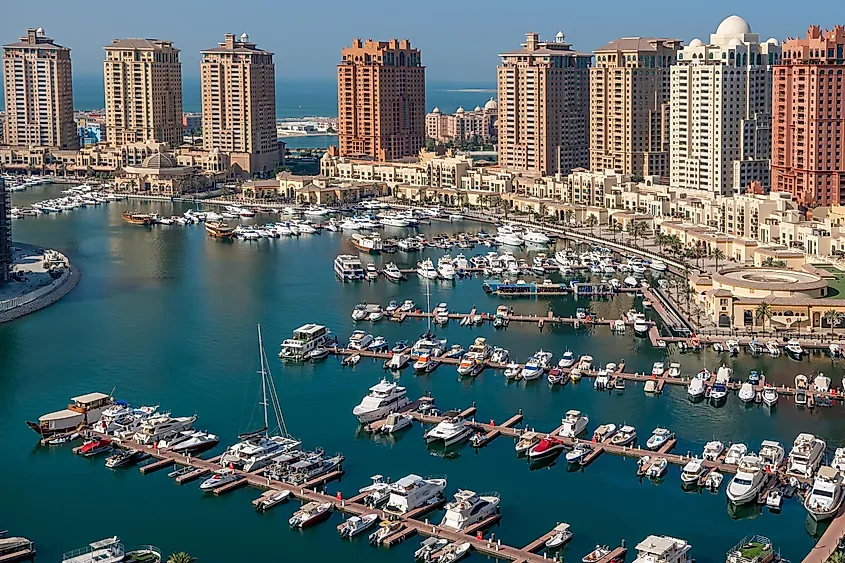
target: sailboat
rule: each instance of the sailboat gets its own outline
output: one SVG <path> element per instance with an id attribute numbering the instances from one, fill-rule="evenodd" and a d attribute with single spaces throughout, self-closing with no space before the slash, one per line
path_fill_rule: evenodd
<path id="1" fill-rule="evenodd" d="M 302 442 L 290 436 L 287 430 L 272 375 L 269 370 L 269 366 L 264 349 L 261 334 L 261 328 L 258 324 L 258 336 L 261 368 L 259 372 L 261 376 L 262 386 L 263 425 L 261 429 L 239 435 L 239 442 L 229 447 L 220 459 L 221 465 L 237 467 L 247 472 L 256 471 L 272 463 L 273 459 L 288 452 L 299 450 Z M 269 423 L 268 407 L 272 407 L 276 419 L 277 427 L 271 435 Z"/>
<path id="2" fill-rule="evenodd" d="M 446 340 L 438 340 L 432 332 L 431 326 L 433 313 L 431 312 L 430 301 L 430 291 L 428 278 L 425 278 L 426 288 L 426 310 L 428 311 L 427 322 L 427 331 L 415 343 L 412 347 L 411 356 L 417 358 L 423 355 L 429 356 L 433 358 L 440 356 L 445 350 Z"/>

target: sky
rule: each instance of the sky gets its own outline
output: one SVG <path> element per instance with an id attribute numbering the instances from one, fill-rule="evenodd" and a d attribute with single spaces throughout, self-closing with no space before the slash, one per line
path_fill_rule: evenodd
<path id="1" fill-rule="evenodd" d="M 102 75 L 103 47 L 114 38 L 143 37 L 172 40 L 180 50 L 184 76 L 199 75 L 199 50 L 216 46 L 227 32 L 247 33 L 259 47 L 275 52 L 277 78 L 333 78 L 341 49 L 356 37 L 383 40 L 393 37 L 406 37 L 421 50 L 428 80 L 494 84 L 498 53 L 519 47 L 528 32 L 539 32 L 542 38 L 551 39 L 560 29 L 577 50 L 589 52 L 618 37 L 643 36 L 675 37 L 687 43 L 696 36 L 706 41 L 724 17 L 736 13 L 745 18 L 761 39 L 803 36 L 811 23 L 827 27 L 845 23 L 845 0 L 816 0 L 809 2 L 774 0 L 743 2 L 720 0 L 693 3 L 676 0 L 610 0 L 600 3 L 560 0 L 424 0 L 419 2 L 326 0 L 252 0 L 236 2 L 229 0 L 143 0 L 139 2 L 43 0 L 14 2 L 6 0 L 0 18 L 0 42 L 14 42 L 29 27 L 41 27 L 60 44 L 71 48 L 75 76 Z"/>

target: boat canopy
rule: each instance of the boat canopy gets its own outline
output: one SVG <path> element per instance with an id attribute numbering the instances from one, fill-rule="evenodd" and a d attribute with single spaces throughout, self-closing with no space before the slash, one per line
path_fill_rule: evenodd
<path id="1" fill-rule="evenodd" d="M 71 400 L 78 404 L 85 405 L 93 403 L 101 402 L 109 398 L 110 396 L 106 394 L 98 392 L 94 392 L 74 397 Z"/>

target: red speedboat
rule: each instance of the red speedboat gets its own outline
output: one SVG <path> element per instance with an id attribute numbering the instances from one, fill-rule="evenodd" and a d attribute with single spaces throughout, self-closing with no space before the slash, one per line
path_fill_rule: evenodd
<path id="1" fill-rule="evenodd" d="M 77 452 L 80 455 L 88 457 L 100 454 L 105 452 L 111 448 L 112 441 L 106 437 L 102 439 L 93 439 L 86 442 L 81 446 Z"/>
<path id="2" fill-rule="evenodd" d="M 546 436 L 529 450 L 528 454 L 531 459 L 539 459 L 560 454 L 565 448 L 564 443 L 560 440 L 554 437 Z"/>

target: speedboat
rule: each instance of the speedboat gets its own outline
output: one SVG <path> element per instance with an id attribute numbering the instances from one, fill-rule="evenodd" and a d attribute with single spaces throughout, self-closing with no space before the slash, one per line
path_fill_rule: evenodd
<path id="1" fill-rule="evenodd" d="M 665 458 L 661 457 L 653 461 L 646 471 L 646 476 L 652 479 L 657 479 L 661 477 L 666 473 L 668 466 L 668 462 Z"/>
<path id="2" fill-rule="evenodd" d="M 836 448 L 831 466 L 834 468 L 845 472 L 845 447 Z"/>
<path id="3" fill-rule="evenodd" d="M 543 372 L 540 359 L 536 354 L 531 356 L 522 369 L 521 375 L 523 379 L 528 380 L 538 379 Z"/>
<path id="4" fill-rule="evenodd" d="M 370 388 L 369 392 L 353 410 L 353 413 L 361 423 L 368 423 L 382 418 L 407 406 L 410 402 L 405 388 L 383 378 L 381 382 Z"/>
<path id="5" fill-rule="evenodd" d="M 738 356 L 740 349 L 739 341 L 731 339 L 726 341 L 725 344 L 730 355 L 733 356 Z"/>
<path id="6" fill-rule="evenodd" d="M 764 472 L 760 458 L 753 454 L 748 454 L 743 456 L 737 468 L 737 473 L 730 481 L 727 488 L 727 498 L 735 505 L 741 505 L 757 499 L 757 496 L 764 483 L 765 472 Z"/>
<path id="7" fill-rule="evenodd" d="M 377 523 L 379 518 L 377 514 L 368 514 L 361 516 L 353 516 L 349 518 L 342 524 L 338 528 L 338 532 L 342 538 L 350 538 L 366 530 Z"/>
<path id="8" fill-rule="evenodd" d="M 679 378 L 681 375 L 681 367 L 679 363 L 675 362 L 671 363 L 668 371 L 667 376 L 671 378 Z"/>
<path id="9" fill-rule="evenodd" d="M 570 350 L 566 350 L 558 362 L 558 367 L 565 369 L 570 368 L 575 364 L 576 360 L 574 353 Z"/>
<path id="10" fill-rule="evenodd" d="M 766 349 L 770 356 L 775 357 L 780 356 L 780 348 L 778 343 L 773 340 L 769 340 L 771 341 L 766 342 Z"/>
<path id="11" fill-rule="evenodd" d="M 838 512 L 843 500 L 843 477 L 839 470 L 832 467 L 824 466 L 819 469 L 813 483 L 812 487 L 805 497 L 804 502 L 805 509 L 814 520 L 819 521 L 830 519 Z"/>
<path id="12" fill-rule="evenodd" d="M 704 448 L 702 455 L 703 460 L 711 461 L 715 462 L 719 457 L 725 448 L 722 442 L 713 440 L 707 443 Z"/>
<path id="13" fill-rule="evenodd" d="M 523 369 L 521 365 L 517 363 L 509 363 L 506 367 L 503 373 L 506 379 L 510 380 L 513 379 L 521 378 L 522 370 Z"/>
<path id="14" fill-rule="evenodd" d="M 658 450 L 674 437 L 673 433 L 667 429 L 658 427 L 653 432 L 652 436 L 647 440 L 646 447 L 650 450 Z"/>
<path id="15" fill-rule="evenodd" d="M 211 476 L 202 482 L 199 487 L 203 491 L 211 491 L 225 485 L 241 479 L 243 477 L 232 469 L 224 468 L 213 472 Z"/>
<path id="16" fill-rule="evenodd" d="M 724 461 L 725 464 L 732 465 L 738 465 L 742 457 L 746 455 L 748 450 L 746 445 L 742 443 L 734 443 L 729 447 L 726 455 Z"/>
<path id="17" fill-rule="evenodd" d="M 803 356 L 804 351 L 799 341 L 795 339 L 790 339 L 784 349 L 787 355 L 791 358 L 795 360 L 801 360 Z"/>
<path id="18" fill-rule="evenodd" d="M 705 471 L 705 468 L 701 459 L 693 458 L 684 466 L 681 475 L 681 481 L 684 486 L 694 486 L 698 484 L 699 479 Z"/>
<path id="19" fill-rule="evenodd" d="M 573 535 L 570 529 L 570 525 L 566 523 L 561 523 L 556 526 L 553 531 L 553 535 L 545 542 L 545 548 L 554 549 L 559 547 L 570 541 Z"/>
<path id="20" fill-rule="evenodd" d="M 587 426 L 589 422 L 589 418 L 577 410 L 569 410 L 562 422 L 561 428 L 558 435 L 565 437 L 574 438 L 586 431 Z"/>
<path id="21" fill-rule="evenodd" d="M 448 530 L 459 532 L 474 524 L 482 521 L 492 515 L 498 510 L 500 500 L 497 494 L 479 495 L 469 490 L 458 490 L 455 496 L 455 500 L 445 505 L 446 512 L 439 526 Z"/>
<path id="22" fill-rule="evenodd" d="M 705 387 L 705 380 L 699 377 L 695 377 L 690 380 L 688 388 L 688 394 L 691 399 L 698 399 L 704 396 L 706 390 Z"/>
<path id="23" fill-rule="evenodd" d="M 586 555 L 581 559 L 582 563 L 596 563 L 604 558 L 612 552 L 608 546 L 601 546 L 597 545 L 594 550 Z"/>
<path id="24" fill-rule="evenodd" d="M 658 377 L 662 376 L 665 370 L 664 367 L 664 363 L 662 362 L 654 362 L 652 370 L 652 375 L 656 377 Z"/>
<path id="25" fill-rule="evenodd" d="M 438 442 L 442 442 L 446 447 L 460 442 L 468 438 L 473 431 L 473 429 L 464 419 L 459 417 L 456 413 L 450 415 L 447 412 L 447 416 L 438 424 L 424 434 L 424 438 L 427 444 Z"/>
<path id="26" fill-rule="evenodd" d="M 724 477 L 719 471 L 714 469 L 714 470 L 707 474 L 706 478 L 704 480 L 704 487 L 711 491 L 717 491 L 720 487 L 723 481 Z"/>
<path id="27" fill-rule="evenodd" d="M 755 397 L 755 393 L 754 386 L 749 382 L 744 382 L 741 386 L 738 392 L 738 398 L 744 403 L 749 403 L 753 401 Z"/>
<path id="28" fill-rule="evenodd" d="M 294 528 L 303 528 L 308 527 L 323 521 L 329 518 L 331 514 L 331 503 L 327 503 L 309 502 L 296 511 L 289 520 L 289 525 Z"/>
<path id="29" fill-rule="evenodd" d="M 431 554 L 438 552 L 446 546 L 449 542 L 447 539 L 434 537 L 430 537 L 422 541 L 419 548 L 413 553 L 416 561 L 429 561 Z"/>
<path id="30" fill-rule="evenodd" d="M 828 348 L 829 354 L 831 358 L 838 358 L 842 356 L 842 349 L 840 345 L 836 343 L 831 343 Z"/>
<path id="31" fill-rule="evenodd" d="M 138 450 L 124 449 L 122 450 L 118 450 L 106 459 L 105 466 L 109 468 L 117 468 L 127 466 L 135 463 L 140 460 L 145 454 Z"/>
<path id="32" fill-rule="evenodd" d="M 380 433 L 390 434 L 394 434 L 404 429 L 412 427 L 413 418 L 410 414 L 396 413 L 391 413 L 387 418 L 384 423 L 380 428 Z"/>
<path id="33" fill-rule="evenodd" d="M 630 446 L 637 440 L 637 432 L 634 426 L 624 425 L 610 439 L 611 444 L 619 446 Z"/>
<path id="34" fill-rule="evenodd" d="M 763 403 L 768 407 L 772 407 L 776 405 L 779 397 L 777 388 L 773 385 L 766 385 L 763 389 Z"/>
<path id="35" fill-rule="evenodd" d="M 528 455 L 530 459 L 537 460 L 552 457 L 560 454 L 565 448 L 564 442 L 554 437 L 547 435 L 528 450 Z"/>
<path id="36" fill-rule="evenodd" d="M 591 445 L 580 442 L 573 447 L 573 449 L 566 453 L 565 458 L 568 463 L 575 464 L 581 464 L 585 459 L 593 450 Z"/>

